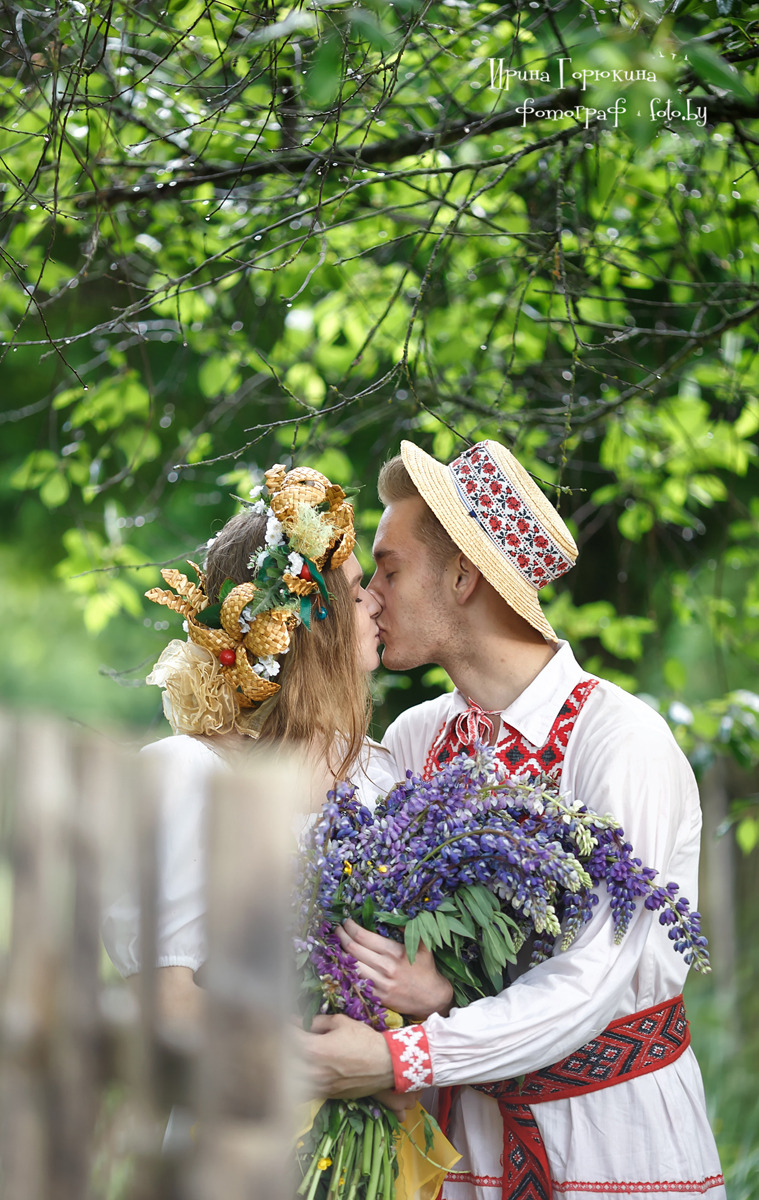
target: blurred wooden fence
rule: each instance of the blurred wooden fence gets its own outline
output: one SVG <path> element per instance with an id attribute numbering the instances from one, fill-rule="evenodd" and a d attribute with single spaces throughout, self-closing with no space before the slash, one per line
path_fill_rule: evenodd
<path id="1" fill-rule="evenodd" d="M 270 801 L 277 796 L 283 815 L 293 775 L 285 765 L 257 760 L 255 777 L 220 776 L 212 796 L 209 865 L 209 955 L 205 975 L 205 1018 L 200 1031 L 168 1026 L 158 1015 L 155 972 L 143 971 L 136 987 L 107 974 L 100 939 L 101 910 L 119 855 L 135 855 L 142 907 L 143 961 L 151 961 L 156 893 L 156 801 L 159 784 L 143 762 L 106 741 L 82 737 L 53 720 L 0 718 L 0 1197 L 9 1200 L 277 1200 L 293 1195 L 286 1167 L 293 1105 L 286 1051 L 288 995 L 286 819 Z M 175 1104 L 192 1114 L 193 1131 L 186 1151 L 168 1155 L 160 1149 L 168 1112 Z"/>

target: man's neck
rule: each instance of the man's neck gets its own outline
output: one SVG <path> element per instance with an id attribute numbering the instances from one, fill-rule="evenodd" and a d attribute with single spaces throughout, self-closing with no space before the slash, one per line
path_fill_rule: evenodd
<path id="1" fill-rule="evenodd" d="M 461 693 L 474 701 L 487 711 L 501 711 L 509 707 L 540 673 L 551 660 L 556 650 L 555 644 L 542 641 L 540 643 L 498 638 L 485 638 L 481 645 L 471 648 L 465 658 L 442 664 Z"/>

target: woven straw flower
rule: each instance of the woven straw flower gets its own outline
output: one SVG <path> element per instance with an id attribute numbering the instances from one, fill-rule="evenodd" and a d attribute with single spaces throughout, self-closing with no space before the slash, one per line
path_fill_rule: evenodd
<path id="1" fill-rule="evenodd" d="M 320 571 L 329 563 L 331 569 L 337 568 L 348 558 L 354 547 L 353 508 L 346 500 L 343 489 L 312 468 L 300 467 L 284 474 L 284 468 L 279 464 L 266 473 L 272 511 L 285 528 L 287 539 L 292 548 L 312 561 Z"/>
<path id="2" fill-rule="evenodd" d="M 230 590 L 221 607 L 221 629 L 213 628 L 198 622 L 195 617 L 209 605 L 204 590 L 205 578 L 195 563 L 190 563 L 198 575 L 199 585 L 192 584 L 184 575 L 173 569 L 165 569 L 160 573 L 176 592 L 155 588 L 146 593 L 147 598 L 180 613 L 187 619 L 189 640 L 209 651 L 218 660 L 221 670 L 239 705 L 244 707 L 261 702 L 278 691 L 280 685 L 261 677 L 253 671 L 246 652 L 252 634 L 243 632 L 239 619 L 244 607 L 254 599 L 258 588 L 252 583 L 244 583 Z M 284 645 L 283 620 L 273 613 L 266 613 L 255 619 L 254 628 L 260 623 L 253 645 Z M 282 649 L 273 651 L 253 649 L 253 653 L 282 653 Z M 289 627 L 285 625 L 286 645 L 289 645 Z"/>

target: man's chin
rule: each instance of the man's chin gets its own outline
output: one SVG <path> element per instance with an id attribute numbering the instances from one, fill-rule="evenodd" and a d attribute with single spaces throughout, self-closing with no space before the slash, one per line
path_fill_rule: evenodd
<path id="1" fill-rule="evenodd" d="M 386 645 L 382 648 L 381 661 L 384 668 L 393 671 L 400 671 L 412 669 L 422 664 L 413 656 L 396 651 Z"/>

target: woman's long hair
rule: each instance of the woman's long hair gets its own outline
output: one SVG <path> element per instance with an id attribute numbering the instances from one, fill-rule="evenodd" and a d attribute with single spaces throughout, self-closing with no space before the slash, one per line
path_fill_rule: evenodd
<path id="1" fill-rule="evenodd" d="M 323 573 L 330 599 L 325 619 L 319 621 L 313 611 L 309 630 L 300 625 L 292 631 L 289 651 L 281 658 L 282 668 L 277 680 L 282 685 L 275 705 L 263 725 L 258 744 L 298 744 L 321 752 L 336 778 L 347 778 L 357 763 L 368 725 L 370 709 L 368 677 L 360 665 L 354 599 L 345 573 L 340 568 Z M 235 585 L 255 579 L 255 572 L 248 563 L 263 546 L 267 518 L 244 511 L 228 521 L 209 547 L 205 566 L 207 595 L 214 604 L 226 579 L 231 579 Z"/>

